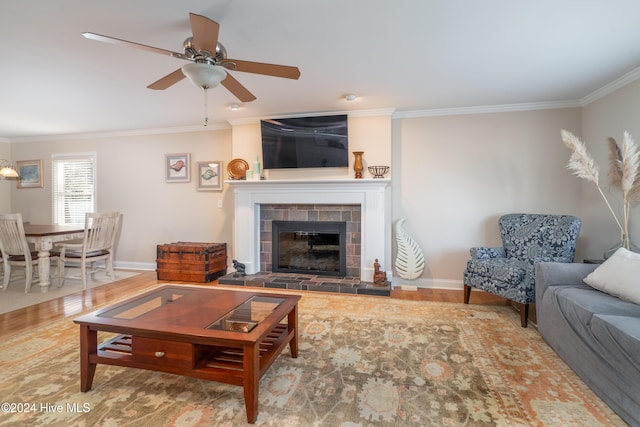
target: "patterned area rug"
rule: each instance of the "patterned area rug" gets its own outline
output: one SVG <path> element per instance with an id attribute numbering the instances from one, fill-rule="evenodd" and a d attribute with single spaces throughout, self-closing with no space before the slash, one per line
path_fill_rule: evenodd
<path id="1" fill-rule="evenodd" d="M 260 382 L 259 416 L 256 425 L 275 426 L 620 426 L 626 425 L 582 383 L 543 341 L 534 327 L 520 328 L 518 315 L 507 307 L 397 300 L 391 298 L 312 293 L 303 293 L 299 311 L 300 331 L 300 355 L 296 360 L 289 357 L 288 348 L 277 360 Z M 14 406 L 3 406 L 0 425 L 61 426 L 247 426 L 242 391 L 239 387 L 161 373 L 99 365 L 92 390 L 86 394 L 79 391 L 78 327 L 68 318 L 5 340 L 0 348 L 0 395 Z"/>

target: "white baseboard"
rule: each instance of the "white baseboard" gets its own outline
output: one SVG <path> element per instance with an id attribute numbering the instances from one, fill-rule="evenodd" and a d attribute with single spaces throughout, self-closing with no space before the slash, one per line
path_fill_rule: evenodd
<path id="1" fill-rule="evenodd" d="M 155 271 L 156 269 L 156 263 L 147 263 L 135 262 L 119 261 L 114 262 L 114 268 L 128 269 L 132 270 Z"/>
<path id="2" fill-rule="evenodd" d="M 438 279 L 430 279 L 420 278 L 412 280 L 406 280 L 396 276 L 393 278 L 392 287 L 400 287 L 404 290 L 417 290 L 417 288 L 449 289 L 450 290 L 462 290 L 464 287 L 462 280 Z"/>
<path id="3" fill-rule="evenodd" d="M 393 288 L 401 288 L 404 290 L 417 291 L 418 288 L 428 288 L 439 289 L 460 290 L 464 289 L 462 280 L 438 279 L 432 279 L 420 278 L 413 280 L 406 280 L 396 276 L 392 276 L 392 272 L 388 270 L 387 276 L 390 281 Z M 156 271 L 156 263 L 131 262 L 126 261 L 116 261 L 113 267 L 123 269 L 147 271 Z"/>

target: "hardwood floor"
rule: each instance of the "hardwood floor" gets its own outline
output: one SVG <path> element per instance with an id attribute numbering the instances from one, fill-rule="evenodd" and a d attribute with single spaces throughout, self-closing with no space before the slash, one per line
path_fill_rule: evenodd
<path id="1" fill-rule="evenodd" d="M 76 293 L 4 314 L 0 314 L 0 337 L 28 329 L 83 312 L 113 301 L 123 295 L 137 292 L 159 283 L 167 283 L 166 279 L 158 282 L 155 271 L 145 271 L 138 275 L 106 285 Z M 416 291 L 409 291 L 398 289 L 393 289 L 390 297 L 399 299 L 450 302 L 463 302 L 463 290 L 426 289 L 421 288 Z M 509 305 L 509 302 L 502 298 L 483 292 L 473 292 L 470 304 Z M 218 282 L 213 282 L 209 285 L 215 286 Z"/>

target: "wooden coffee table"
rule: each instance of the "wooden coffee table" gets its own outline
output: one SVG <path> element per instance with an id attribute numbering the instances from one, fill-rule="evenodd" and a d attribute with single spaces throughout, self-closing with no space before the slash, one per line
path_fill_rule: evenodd
<path id="1" fill-rule="evenodd" d="M 297 304 L 301 296 L 215 289 L 185 285 L 166 285 L 115 305 L 78 318 L 73 321 L 80 325 L 81 379 L 81 391 L 85 392 L 91 389 L 97 364 L 103 364 L 146 369 L 188 376 L 235 385 L 243 386 L 248 423 L 253 423 L 257 420 L 259 381 L 288 343 L 293 358 L 298 356 L 297 332 Z M 121 334 L 98 345 L 97 338 L 98 330 Z"/>

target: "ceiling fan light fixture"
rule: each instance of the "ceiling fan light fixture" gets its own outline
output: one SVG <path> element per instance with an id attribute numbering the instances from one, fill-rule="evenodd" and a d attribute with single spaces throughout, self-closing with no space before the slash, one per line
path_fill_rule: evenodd
<path id="1" fill-rule="evenodd" d="M 207 89 L 215 87 L 219 85 L 221 81 L 225 79 L 227 75 L 226 71 L 223 66 L 218 66 L 205 63 L 191 63 L 184 65 L 181 69 L 183 74 L 197 87 Z"/>

